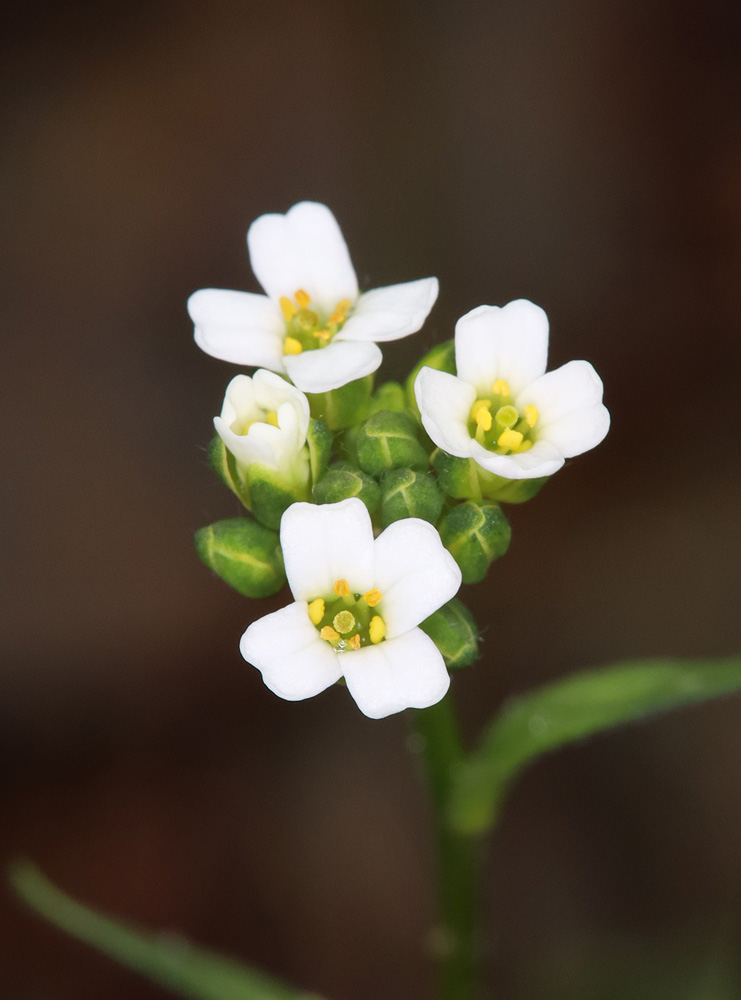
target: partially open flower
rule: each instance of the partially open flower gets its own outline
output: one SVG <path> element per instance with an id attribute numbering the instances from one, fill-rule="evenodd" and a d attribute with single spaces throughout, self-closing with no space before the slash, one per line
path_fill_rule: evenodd
<path id="1" fill-rule="evenodd" d="M 546 374 L 549 327 L 545 311 L 527 300 L 516 300 L 503 307 L 479 306 L 461 318 L 456 325 L 455 350 L 457 376 L 423 366 L 415 382 L 415 393 L 424 427 L 436 445 L 454 457 L 471 458 L 488 472 L 506 479 L 525 479 L 549 476 L 558 470 L 567 459 L 595 447 L 607 434 L 611 417 L 602 403 L 602 383 L 591 364 L 585 361 L 572 361 Z"/>
<path id="2" fill-rule="evenodd" d="M 309 405 L 305 395 L 279 376 L 270 371 L 258 370 L 253 377 L 239 375 L 232 379 L 227 388 L 221 414 L 214 418 L 214 426 L 227 449 L 245 469 L 256 463 L 273 470 L 290 480 L 308 478 L 308 456 L 303 454 L 309 422 Z"/>
<path id="3" fill-rule="evenodd" d="M 418 626 L 458 592 L 462 573 L 431 524 L 413 517 L 394 522 L 375 539 L 368 510 L 361 500 L 353 498 L 329 505 L 293 504 L 283 516 L 280 532 L 286 575 L 296 602 L 249 625 L 239 645 L 244 658 L 259 669 L 268 688 L 286 700 L 301 700 L 318 694 L 344 676 L 348 689 L 363 713 L 370 718 L 381 718 L 410 707 L 423 708 L 439 702 L 449 687 L 449 678 L 439 648 Z"/>
<path id="4" fill-rule="evenodd" d="M 376 343 L 401 338 L 420 330 L 438 295 L 437 278 L 429 278 L 388 286 L 361 294 L 345 241 L 333 214 L 325 205 L 302 201 L 284 214 L 263 214 L 250 227 L 246 237 L 253 271 L 268 295 L 205 288 L 191 295 L 187 307 L 195 325 L 195 341 L 208 354 L 236 364 L 261 366 L 289 376 L 303 392 L 324 393 L 376 371 L 383 357 Z"/>

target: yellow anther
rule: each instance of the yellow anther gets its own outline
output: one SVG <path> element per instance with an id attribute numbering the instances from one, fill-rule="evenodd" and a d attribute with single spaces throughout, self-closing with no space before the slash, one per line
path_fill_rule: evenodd
<path id="1" fill-rule="evenodd" d="M 297 311 L 297 307 L 291 300 L 284 296 L 281 296 L 279 300 L 280 307 L 285 320 L 288 324 Z"/>
<path id="2" fill-rule="evenodd" d="M 311 299 L 308 293 L 302 289 L 299 289 L 295 292 L 294 297 L 295 301 L 300 309 L 305 309 L 311 301 Z"/>
<path id="3" fill-rule="evenodd" d="M 342 578 L 335 581 L 334 586 L 334 591 L 335 595 L 342 597 L 348 596 L 351 593 L 347 579 Z"/>
<path id="4" fill-rule="evenodd" d="M 499 437 L 497 441 L 498 446 L 506 449 L 513 450 L 517 449 L 522 444 L 523 436 L 520 432 L 510 429 L 506 429 Z"/>
<path id="5" fill-rule="evenodd" d="M 330 341 L 332 335 L 330 331 L 325 329 L 326 330 L 318 330 L 313 333 L 313 337 L 324 342 Z"/>
<path id="6" fill-rule="evenodd" d="M 492 388 L 492 392 L 497 395 L 504 396 L 510 396 L 510 389 L 508 384 L 505 380 L 499 379 L 494 382 Z"/>
<path id="7" fill-rule="evenodd" d="M 355 618 L 351 611 L 346 609 L 337 613 L 334 618 L 333 621 L 334 628 L 341 634 L 346 634 L 352 631 L 355 626 L 356 622 Z"/>
<path id="8" fill-rule="evenodd" d="M 265 422 L 273 426 L 279 426 L 278 423 L 277 413 L 274 411 L 267 411 L 265 415 Z"/>
<path id="9" fill-rule="evenodd" d="M 347 317 L 347 313 L 351 307 L 352 303 L 349 299 L 342 299 L 336 306 L 328 320 L 328 324 L 339 324 L 344 323 Z"/>
<path id="10" fill-rule="evenodd" d="M 284 339 L 283 351 L 284 355 L 296 355 L 302 353 L 303 348 L 300 342 L 295 338 L 288 336 Z"/>
<path id="11" fill-rule="evenodd" d="M 320 635 L 322 639 L 329 641 L 334 641 L 339 640 L 340 636 L 338 632 L 330 625 L 325 625 L 320 631 Z"/>
<path id="12" fill-rule="evenodd" d="M 318 625 L 324 616 L 325 612 L 325 602 L 323 598 L 318 598 L 309 603 L 308 608 L 308 612 L 310 620 L 315 626 Z"/>
<path id="13" fill-rule="evenodd" d="M 363 595 L 363 598 L 370 607 L 375 607 L 382 599 L 383 595 L 378 588 L 373 588 Z"/>
<path id="14" fill-rule="evenodd" d="M 349 641 L 351 648 L 355 650 L 359 649 L 361 645 L 361 639 L 359 634 L 355 634 Z"/>
<path id="15" fill-rule="evenodd" d="M 526 439 L 516 448 L 514 449 L 516 453 L 521 453 L 525 452 L 529 450 L 533 447 L 533 440 Z"/>
<path id="16" fill-rule="evenodd" d="M 492 416 L 488 409 L 484 406 L 482 406 L 475 412 L 475 419 L 477 426 L 485 432 L 489 431 L 492 425 Z"/>
<path id="17" fill-rule="evenodd" d="M 539 417 L 539 413 L 537 409 L 534 405 L 525 405 L 523 412 L 524 418 L 531 427 L 535 426 Z"/>
<path id="18" fill-rule="evenodd" d="M 384 621 L 380 616 L 376 615 L 371 620 L 369 626 L 369 634 L 371 643 L 376 644 L 380 643 L 384 638 L 386 634 L 386 626 Z"/>

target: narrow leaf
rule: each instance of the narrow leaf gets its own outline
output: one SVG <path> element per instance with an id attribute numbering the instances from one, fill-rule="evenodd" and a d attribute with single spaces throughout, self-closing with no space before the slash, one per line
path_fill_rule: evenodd
<path id="1" fill-rule="evenodd" d="M 30 863 L 18 862 L 10 870 L 10 881 L 18 895 L 35 911 L 57 927 L 176 994 L 191 1000 L 321 1000 L 314 995 L 294 990 L 268 977 L 211 952 L 195 948 L 183 939 L 171 934 L 156 934 L 136 929 L 101 915 L 77 902 L 59 890 Z"/>
<path id="2" fill-rule="evenodd" d="M 741 690 L 741 657 L 723 660 L 686 661 L 664 660 L 635 661 L 572 676 L 527 695 L 508 705 L 490 725 L 479 747 L 460 765 L 451 792 L 450 821 L 459 832 L 474 834 L 485 832 L 495 821 L 504 795 L 514 777 L 530 762 L 545 752 L 586 737 L 647 716 Z"/>

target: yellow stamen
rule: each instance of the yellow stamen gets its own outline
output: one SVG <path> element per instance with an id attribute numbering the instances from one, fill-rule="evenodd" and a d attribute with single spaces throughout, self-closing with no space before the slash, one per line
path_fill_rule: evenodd
<path id="1" fill-rule="evenodd" d="M 522 444 L 523 436 L 520 432 L 510 429 L 506 429 L 499 437 L 497 441 L 498 446 L 506 449 L 515 450 Z"/>
<path id="2" fill-rule="evenodd" d="M 488 409 L 484 406 L 481 406 L 475 413 L 476 426 L 485 432 L 489 431 L 492 425 L 492 416 Z"/>
<path id="3" fill-rule="evenodd" d="M 280 307 L 285 321 L 288 323 L 297 312 L 297 308 L 293 302 L 285 296 L 281 296 L 279 300 Z"/>
<path id="4" fill-rule="evenodd" d="M 334 593 L 338 596 L 342 597 L 350 595 L 350 589 L 347 579 L 342 578 L 335 581 L 334 586 Z"/>
<path id="5" fill-rule="evenodd" d="M 278 422 L 277 413 L 274 411 L 267 411 L 265 417 L 265 422 L 273 426 L 279 427 Z"/>
<path id="6" fill-rule="evenodd" d="M 535 426 L 539 417 L 539 413 L 537 409 L 534 405 L 525 405 L 523 412 L 524 418 L 531 427 Z"/>
<path id="7" fill-rule="evenodd" d="M 325 329 L 313 332 L 313 337 L 319 340 L 326 342 L 330 340 L 332 335 L 330 331 Z"/>
<path id="8" fill-rule="evenodd" d="M 308 612 L 310 620 L 316 627 L 325 615 L 325 602 L 323 598 L 318 598 L 308 604 Z"/>
<path id="9" fill-rule="evenodd" d="M 363 595 L 363 598 L 370 607 L 375 607 L 382 599 L 382 594 L 378 588 L 373 588 Z"/>
<path id="10" fill-rule="evenodd" d="M 359 634 L 355 634 L 349 641 L 351 648 L 355 650 L 359 649 L 361 645 L 361 639 Z"/>
<path id="11" fill-rule="evenodd" d="M 305 309 L 311 301 L 311 299 L 308 293 L 302 289 L 299 289 L 295 292 L 294 297 L 295 301 L 300 309 Z"/>
<path id="12" fill-rule="evenodd" d="M 518 447 L 514 449 L 516 453 L 521 453 L 525 452 L 529 450 L 533 447 L 533 441 L 528 439 L 522 442 Z"/>
<path id="13" fill-rule="evenodd" d="M 371 619 L 369 626 L 369 633 L 370 639 L 373 644 L 378 644 L 383 640 L 386 634 L 386 627 L 385 623 L 381 617 L 377 615 Z"/>
<path id="14" fill-rule="evenodd" d="M 507 382 L 501 379 L 497 379 L 492 386 L 492 392 L 497 395 L 504 396 L 510 396 L 510 389 Z"/>
<path id="15" fill-rule="evenodd" d="M 329 641 L 334 641 L 339 640 L 340 636 L 338 632 L 333 628 L 329 625 L 325 625 L 320 631 L 320 635 L 322 639 Z"/>
<path id="16" fill-rule="evenodd" d="M 347 313 L 351 307 L 352 303 L 349 299 L 344 299 L 338 302 L 328 321 L 329 324 L 339 324 L 344 323 L 347 317 Z"/>
<path id="17" fill-rule="evenodd" d="M 293 337 L 287 336 L 284 341 L 283 350 L 284 355 L 296 355 L 302 353 L 303 348 L 300 342 Z"/>

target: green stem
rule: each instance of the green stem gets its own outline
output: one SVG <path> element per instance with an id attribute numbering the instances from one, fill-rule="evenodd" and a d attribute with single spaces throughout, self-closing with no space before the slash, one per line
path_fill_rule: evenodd
<path id="1" fill-rule="evenodd" d="M 438 965 L 438 1000 L 474 1000 L 479 994 L 480 962 L 479 904 L 477 887 L 479 840 L 455 831 L 448 822 L 448 809 L 453 781 L 464 756 L 451 700 L 449 695 L 436 705 L 415 713 L 415 720 L 425 763 L 434 812 L 437 861 L 438 920 L 433 939 Z"/>

